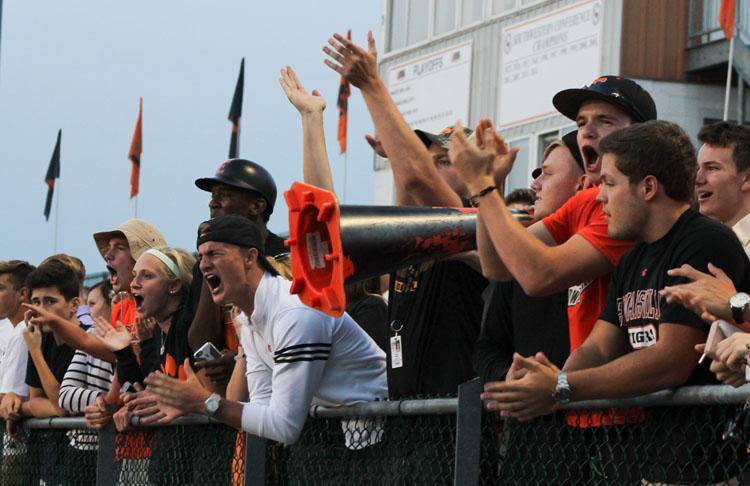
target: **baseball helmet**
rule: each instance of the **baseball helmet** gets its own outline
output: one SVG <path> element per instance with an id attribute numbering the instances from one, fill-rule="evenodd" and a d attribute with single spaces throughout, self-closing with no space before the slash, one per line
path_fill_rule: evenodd
<path id="1" fill-rule="evenodd" d="M 221 164 L 213 177 L 196 179 L 195 185 L 202 190 L 210 192 L 215 184 L 222 184 L 259 193 L 267 201 L 267 215 L 271 214 L 275 204 L 277 193 L 277 188 L 273 178 L 269 172 L 260 165 L 252 161 L 244 159 L 229 159 Z"/>

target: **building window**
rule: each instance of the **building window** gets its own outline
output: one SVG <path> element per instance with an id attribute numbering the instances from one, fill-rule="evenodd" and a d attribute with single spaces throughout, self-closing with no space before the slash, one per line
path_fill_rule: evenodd
<path id="1" fill-rule="evenodd" d="M 516 147 L 520 148 L 518 153 L 512 170 L 506 180 L 505 189 L 505 194 L 509 193 L 513 190 L 521 188 L 528 188 L 530 184 L 531 161 L 530 160 L 530 137 L 518 139 L 509 142 L 509 146 L 512 148 Z"/>
<path id="2" fill-rule="evenodd" d="M 406 47 L 406 26 L 407 12 L 406 10 L 407 4 L 406 0 L 391 0 L 390 4 L 389 35 L 388 50 L 391 51 L 400 49 Z"/>
<path id="3" fill-rule="evenodd" d="M 434 32 L 435 35 L 439 35 L 454 30 L 456 26 L 456 4 L 455 0 L 435 0 L 435 9 Z"/>
<path id="4" fill-rule="evenodd" d="M 483 18 L 484 0 L 463 0 L 462 3 L 461 25 L 464 26 L 475 23 L 482 20 Z"/>
<path id="5" fill-rule="evenodd" d="M 408 27 L 407 34 L 407 45 L 411 45 L 422 41 L 428 39 L 429 4 L 430 0 L 408 0 L 408 4 L 407 23 Z"/>
<path id="6" fill-rule="evenodd" d="M 540 167 L 543 162 L 543 156 L 546 149 L 549 144 L 556 140 L 560 139 L 560 133 L 559 129 L 554 131 L 541 134 L 538 136 L 537 151 L 537 159 L 534 165 L 536 167 Z"/>
<path id="7" fill-rule="evenodd" d="M 492 0 L 492 14 L 495 15 L 503 14 L 507 12 L 516 8 L 517 4 L 517 0 Z"/>

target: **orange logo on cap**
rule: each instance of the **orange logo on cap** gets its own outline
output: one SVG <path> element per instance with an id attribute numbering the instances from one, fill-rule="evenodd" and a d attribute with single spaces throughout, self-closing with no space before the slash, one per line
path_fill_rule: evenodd
<path id="1" fill-rule="evenodd" d="M 609 79 L 606 77 L 598 77 L 591 82 L 591 86 L 592 85 L 605 82 Z"/>

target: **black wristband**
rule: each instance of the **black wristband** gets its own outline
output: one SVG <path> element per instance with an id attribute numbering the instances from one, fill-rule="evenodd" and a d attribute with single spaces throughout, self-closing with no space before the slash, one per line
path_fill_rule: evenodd
<path id="1" fill-rule="evenodd" d="M 470 196 L 469 201 L 473 207 L 479 207 L 479 199 L 484 196 L 497 189 L 497 185 L 492 185 L 483 189 L 476 194 Z"/>

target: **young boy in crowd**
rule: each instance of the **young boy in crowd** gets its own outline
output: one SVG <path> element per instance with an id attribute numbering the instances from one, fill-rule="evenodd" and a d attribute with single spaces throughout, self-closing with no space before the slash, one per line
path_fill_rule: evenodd
<path id="1" fill-rule="evenodd" d="M 28 398 L 29 391 L 25 381 L 28 354 L 28 350 L 22 333 L 26 326 L 23 319 L 25 310 L 21 304 L 29 302 L 29 292 L 25 283 L 27 276 L 36 268 L 24 261 L 13 260 L 5 262 L 0 262 L 0 324 L 2 331 L 0 338 L 0 416 L 7 421 L 17 419 L 20 414 L 22 402 Z"/>

